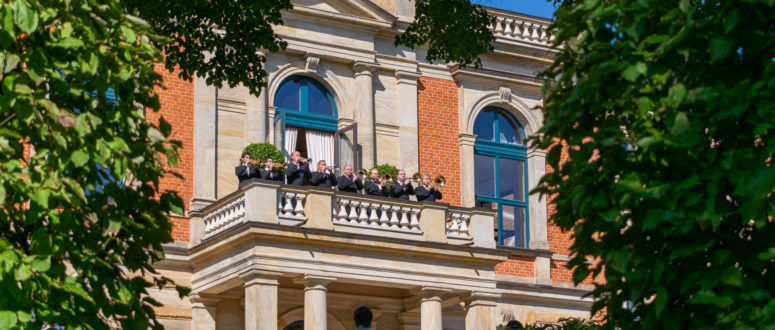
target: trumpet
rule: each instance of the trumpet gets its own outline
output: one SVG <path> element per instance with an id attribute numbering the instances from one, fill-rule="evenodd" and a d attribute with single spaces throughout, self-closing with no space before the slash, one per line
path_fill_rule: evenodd
<path id="1" fill-rule="evenodd" d="M 303 163 L 308 164 L 312 163 L 312 159 L 310 158 L 304 158 L 300 157 L 297 159 L 299 163 Z"/>
<path id="2" fill-rule="evenodd" d="M 272 168 L 276 170 L 283 169 L 287 168 L 288 164 L 286 163 L 274 163 Z"/>
<path id="3" fill-rule="evenodd" d="M 339 166 L 327 166 L 323 169 L 326 171 L 328 171 L 332 173 L 333 175 L 335 170 L 338 171 Z"/>
<path id="4" fill-rule="evenodd" d="M 359 169 L 357 173 L 358 177 L 362 180 L 360 181 L 364 181 L 367 175 L 368 175 L 368 171 L 365 169 Z"/>
<path id="5" fill-rule="evenodd" d="M 386 172 L 382 177 L 382 181 L 385 182 L 391 182 L 393 180 L 393 176 L 392 173 L 388 172 Z"/>
<path id="6" fill-rule="evenodd" d="M 255 167 L 256 166 L 263 163 L 265 161 L 262 159 L 254 159 L 256 160 L 251 160 L 249 163 L 250 165 Z"/>
<path id="7" fill-rule="evenodd" d="M 420 172 L 417 172 L 413 174 L 412 178 L 414 181 L 418 181 L 420 180 L 422 176 Z"/>
<path id="8" fill-rule="evenodd" d="M 439 175 L 434 178 L 434 185 L 439 188 L 444 188 L 442 187 L 446 184 L 446 180 L 444 176 L 443 175 Z"/>

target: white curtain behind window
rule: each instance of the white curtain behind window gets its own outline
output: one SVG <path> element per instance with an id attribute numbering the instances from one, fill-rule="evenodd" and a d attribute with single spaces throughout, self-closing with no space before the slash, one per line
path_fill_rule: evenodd
<path id="1" fill-rule="evenodd" d="M 317 162 L 321 160 L 325 160 L 328 166 L 333 166 L 334 159 L 333 140 L 333 134 L 325 132 L 308 129 L 306 131 L 307 153 L 308 157 L 312 159 L 314 163 L 310 165 L 312 171 L 317 171 Z"/>
<path id="2" fill-rule="evenodd" d="M 286 127 L 285 134 L 285 143 L 284 147 L 285 151 L 285 160 L 288 164 L 291 160 L 291 153 L 296 150 L 297 138 L 298 132 L 297 128 L 293 127 Z"/>

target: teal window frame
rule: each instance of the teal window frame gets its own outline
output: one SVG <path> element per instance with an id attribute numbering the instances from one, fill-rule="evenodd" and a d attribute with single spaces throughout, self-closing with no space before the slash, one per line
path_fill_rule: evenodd
<path id="1" fill-rule="evenodd" d="M 338 108 L 332 94 L 319 82 L 312 78 L 298 75 L 294 75 L 284 79 L 278 87 L 277 91 L 281 90 L 282 86 L 292 80 L 297 79 L 300 81 L 299 92 L 299 110 L 282 108 L 278 107 L 277 112 L 285 113 L 285 123 L 286 125 L 303 127 L 326 131 L 337 131 Z M 311 84 L 323 91 L 331 106 L 332 115 L 322 115 L 309 112 L 309 94 L 308 89 Z M 273 104 L 277 104 L 277 94 Z"/>
<path id="2" fill-rule="evenodd" d="M 523 127 L 519 121 L 503 109 L 492 107 L 487 107 L 481 111 L 493 111 L 493 140 L 480 139 L 477 137 L 474 148 L 474 153 L 493 157 L 494 167 L 494 197 L 478 195 L 475 195 L 476 200 L 491 203 L 496 203 L 497 207 L 498 223 L 498 230 L 497 245 L 503 246 L 503 223 L 503 205 L 507 205 L 524 208 L 524 245 L 512 247 L 525 248 L 529 247 L 529 239 L 530 235 L 529 224 L 529 198 L 528 179 L 527 146 L 524 145 L 526 138 Z M 511 159 L 523 161 L 523 173 L 524 201 L 520 201 L 508 199 L 500 198 L 500 180 L 499 175 L 501 158 Z M 499 142 L 499 120 L 506 120 L 515 125 L 515 128 L 521 136 L 522 145 L 517 145 Z"/>

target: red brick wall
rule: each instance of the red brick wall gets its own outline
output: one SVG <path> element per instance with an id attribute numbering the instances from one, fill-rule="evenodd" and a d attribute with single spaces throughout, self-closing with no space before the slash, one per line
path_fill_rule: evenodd
<path id="1" fill-rule="evenodd" d="M 511 255 L 508 260 L 499 264 L 495 268 L 495 273 L 497 274 L 510 275 L 514 276 L 531 278 L 535 277 L 534 264 L 534 257 L 519 256 L 515 255 Z"/>
<path id="2" fill-rule="evenodd" d="M 419 167 L 420 173 L 431 175 L 431 179 L 440 174 L 446 178 L 447 183 L 441 190 L 443 197 L 442 202 L 457 206 L 461 205 L 460 169 L 459 165 L 460 161 L 458 137 L 459 133 L 458 122 L 458 92 L 456 82 L 426 77 L 420 77 L 418 84 L 418 129 L 420 162 Z"/>
<path id="3" fill-rule="evenodd" d="M 160 189 L 167 191 L 176 191 L 185 204 L 184 211 L 188 212 L 190 201 L 193 195 L 193 149 L 194 111 L 193 100 L 194 94 L 193 83 L 179 78 L 177 70 L 171 73 L 164 68 L 163 64 L 156 64 L 155 70 L 163 75 L 165 88 L 157 88 L 156 92 L 159 96 L 161 107 L 160 112 L 146 111 L 147 120 L 156 123 L 161 115 L 172 127 L 171 138 L 182 142 L 182 146 L 179 150 L 177 166 L 171 170 L 183 176 L 183 180 L 169 174 L 160 181 Z M 189 219 L 184 217 L 171 217 L 173 225 L 172 236 L 175 241 L 189 241 Z"/>

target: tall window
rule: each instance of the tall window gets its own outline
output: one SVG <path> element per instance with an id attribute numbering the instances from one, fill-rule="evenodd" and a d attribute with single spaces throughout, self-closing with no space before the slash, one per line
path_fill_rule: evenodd
<path id="1" fill-rule="evenodd" d="M 475 192 L 478 206 L 488 207 L 498 210 L 497 234 L 498 245 L 516 247 L 528 247 L 528 212 L 527 169 L 526 164 L 527 156 L 524 131 L 518 121 L 502 109 L 489 107 L 483 110 L 477 117 L 474 124 L 474 132 L 477 136 L 475 147 Z"/>
<path id="2" fill-rule="evenodd" d="M 284 112 L 286 116 L 288 125 L 301 126 L 328 131 L 335 131 L 337 127 L 336 125 L 337 115 L 336 105 L 332 96 L 324 86 L 315 80 L 304 76 L 292 76 L 285 79 L 279 87 L 275 95 L 275 100 L 274 104 L 278 107 L 278 112 Z"/>

